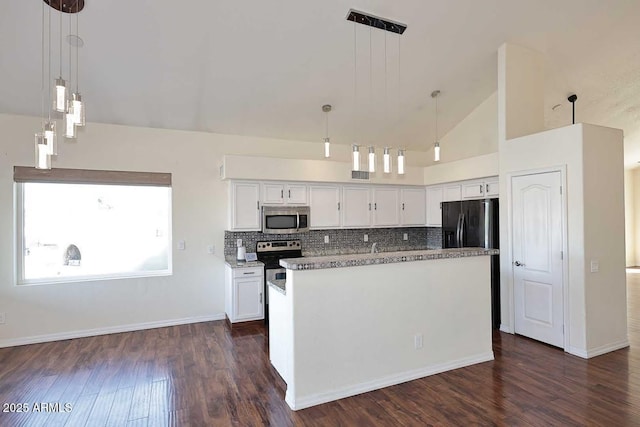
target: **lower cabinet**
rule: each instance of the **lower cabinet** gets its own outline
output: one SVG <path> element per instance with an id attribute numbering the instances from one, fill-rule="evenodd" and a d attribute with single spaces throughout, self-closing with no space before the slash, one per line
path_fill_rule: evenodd
<path id="1" fill-rule="evenodd" d="M 228 318 L 231 323 L 264 319 L 264 280 L 262 267 L 236 268 L 231 268 L 228 264 L 225 268 L 225 311 Z"/>

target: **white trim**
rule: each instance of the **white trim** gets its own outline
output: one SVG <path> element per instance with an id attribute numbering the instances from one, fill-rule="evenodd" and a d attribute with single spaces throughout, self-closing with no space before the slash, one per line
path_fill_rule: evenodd
<path id="1" fill-rule="evenodd" d="M 117 333 L 128 332 L 172 326 L 187 324 L 221 320 L 225 318 L 224 312 L 219 314 L 203 316 L 164 320 L 99 328 L 79 330 L 59 333 L 18 338 L 0 340 L 0 348 L 32 344 L 87 337 Z"/>
<path id="2" fill-rule="evenodd" d="M 502 332 L 508 333 L 510 334 L 514 334 L 514 332 L 511 326 L 501 323 L 499 330 Z"/>
<path id="3" fill-rule="evenodd" d="M 590 349 L 586 350 L 578 348 L 573 347 L 569 347 L 567 351 L 569 353 L 585 359 L 587 359 L 624 348 L 631 346 L 627 339 L 620 341 L 611 343 Z"/>
<path id="4" fill-rule="evenodd" d="M 486 353 L 482 353 L 472 356 L 444 363 L 432 365 L 422 368 L 408 371 L 383 377 L 378 379 L 344 387 L 331 391 L 307 396 L 300 398 L 293 397 L 289 386 L 285 396 L 285 400 L 292 410 L 298 410 L 344 398 L 410 381 L 432 375 L 476 364 L 494 360 L 493 351 Z"/>
<path id="5" fill-rule="evenodd" d="M 507 225 L 508 229 L 507 236 L 509 244 L 507 250 L 508 259 L 513 260 L 513 235 L 512 212 L 512 181 L 513 177 L 560 172 L 562 190 L 561 194 L 562 246 L 563 256 L 562 260 L 563 313 L 564 330 L 563 337 L 564 343 L 563 347 L 564 351 L 574 354 L 570 349 L 570 331 L 571 333 L 569 294 L 569 262 L 568 239 L 568 224 L 567 179 L 566 164 L 561 165 L 518 171 L 514 171 L 506 173 L 507 188 L 507 210 L 508 220 Z M 513 267 L 511 270 L 511 279 L 509 284 L 510 300 L 511 304 L 510 317 L 511 326 L 513 331 L 509 333 L 515 333 L 515 295 L 513 289 L 515 285 Z"/>

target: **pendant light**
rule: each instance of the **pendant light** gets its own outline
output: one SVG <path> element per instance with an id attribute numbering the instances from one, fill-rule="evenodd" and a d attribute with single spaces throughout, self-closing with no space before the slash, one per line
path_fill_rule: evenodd
<path id="1" fill-rule="evenodd" d="M 440 94 L 440 90 L 435 90 L 431 93 L 431 97 L 435 99 L 435 133 L 434 156 L 434 161 L 436 162 L 440 161 L 440 146 L 438 138 L 438 98 Z"/>
<path id="2" fill-rule="evenodd" d="M 35 133 L 35 157 L 34 161 L 36 169 L 51 169 L 51 157 L 49 153 L 49 149 L 45 138 L 44 133 Z"/>
<path id="3" fill-rule="evenodd" d="M 60 18 L 59 23 L 59 77 L 55 79 L 55 91 L 53 105 L 53 110 L 61 113 L 65 113 L 67 108 L 67 94 L 66 81 L 62 77 L 62 9 L 59 13 Z"/>
<path id="4" fill-rule="evenodd" d="M 75 47 L 76 69 L 76 90 L 71 96 L 70 106 L 69 108 L 74 116 L 74 121 L 77 126 L 85 126 L 85 110 L 81 95 L 79 91 L 79 48 L 83 45 L 83 41 L 79 36 L 78 13 L 75 14 L 76 26 L 75 36 L 69 34 L 69 44 Z"/>
<path id="5" fill-rule="evenodd" d="M 390 150 L 389 146 L 384 148 L 383 157 L 383 172 L 387 174 L 391 172 L 391 165 Z"/>
<path id="6" fill-rule="evenodd" d="M 375 147 L 373 146 L 369 146 L 368 157 L 368 169 L 370 173 L 375 173 L 376 161 Z"/>
<path id="7" fill-rule="evenodd" d="M 402 176 L 405 172 L 405 161 L 404 150 L 399 148 L 398 153 L 398 157 L 397 164 L 398 174 Z"/>
<path id="8" fill-rule="evenodd" d="M 353 137 L 354 143 L 352 146 L 352 171 L 355 172 L 359 171 L 360 158 L 359 157 L 359 148 L 357 144 L 355 144 L 357 131 L 356 127 L 357 119 L 356 113 L 357 101 L 357 37 L 356 22 L 354 19 L 353 32 L 353 36 L 354 70 L 354 79 L 353 84 L 354 84 L 353 107 Z"/>
<path id="9" fill-rule="evenodd" d="M 332 109 L 332 106 L 328 104 L 322 106 L 322 110 L 325 114 L 325 128 L 324 149 L 324 158 L 330 158 L 330 148 L 329 125 L 329 113 Z"/>
<path id="10" fill-rule="evenodd" d="M 356 172 L 360 170 L 360 157 L 359 146 L 355 144 L 354 144 L 352 148 L 352 171 L 356 171 Z"/>

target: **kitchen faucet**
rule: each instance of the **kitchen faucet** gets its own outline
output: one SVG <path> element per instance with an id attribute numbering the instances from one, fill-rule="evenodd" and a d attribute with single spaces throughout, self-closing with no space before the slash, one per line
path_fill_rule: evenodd
<path id="1" fill-rule="evenodd" d="M 372 243 L 371 250 L 371 254 L 373 254 L 377 252 L 376 248 L 377 244 L 377 242 L 373 242 L 375 243 Z"/>

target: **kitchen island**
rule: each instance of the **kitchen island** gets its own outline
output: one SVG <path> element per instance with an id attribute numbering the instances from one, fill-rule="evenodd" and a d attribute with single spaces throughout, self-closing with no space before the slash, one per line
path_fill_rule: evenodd
<path id="1" fill-rule="evenodd" d="M 467 248 L 297 258 L 280 260 L 280 264 L 287 269 L 286 283 L 269 284 L 270 317 L 269 330 L 270 360 L 287 384 L 285 400 L 292 409 L 296 410 L 473 364 L 492 360 L 490 281 L 490 256 L 499 253 L 495 249 Z"/>

